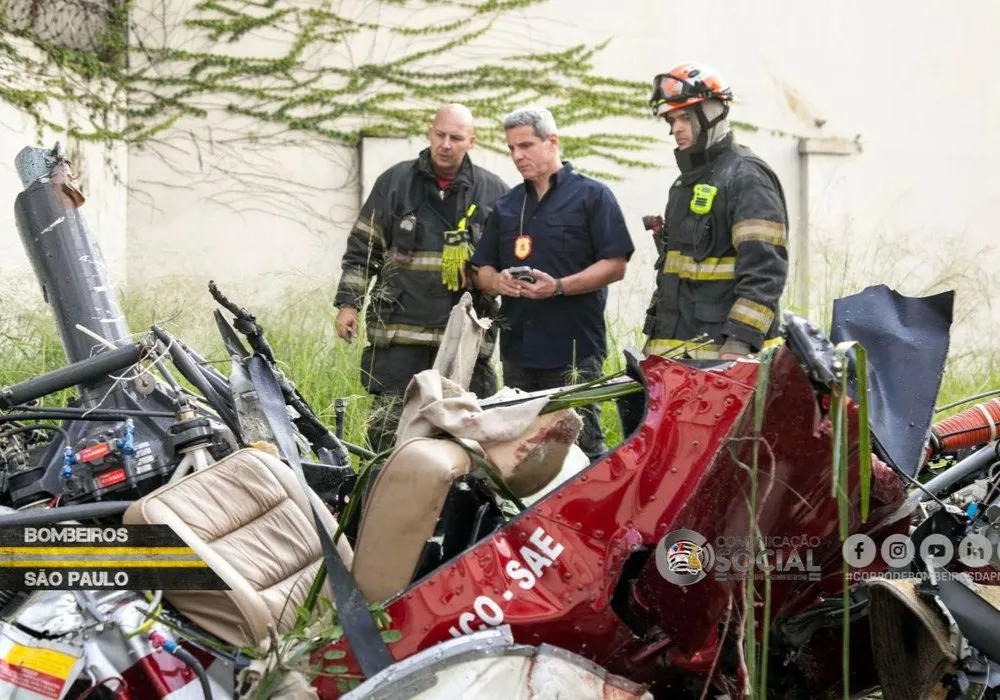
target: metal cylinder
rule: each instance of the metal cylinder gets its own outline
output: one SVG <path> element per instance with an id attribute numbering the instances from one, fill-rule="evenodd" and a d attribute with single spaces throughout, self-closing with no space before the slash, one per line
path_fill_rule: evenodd
<path id="1" fill-rule="evenodd" d="M 0 527 L 49 525 L 58 523 L 121 515 L 132 505 L 133 501 L 109 501 L 96 503 L 19 511 L 15 513 L 6 513 L 0 514 Z"/>
<path id="2" fill-rule="evenodd" d="M 139 362 L 144 353 L 143 346 L 134 343 L 130 344 L 77 362 L 4 389 L 0 393 L 0 407 L 5 409 L 78 385 L 93 384 L 107 379 L 107 375 L 127 368 Z"/>
<path id="3" fill-rule="evenodd" d="M 907 500 L 913 502 L 922 502 L 930 499 L 946 489 L 978 471 L 987 468 L 993 461 L 997 460 L 997 448 L 993 444 L 982 448 L 924 484 L 924 488 L 913 491 Z"/>
<path id="4" fill-rule="evenodd" d="M 52 307 L 67 357 L 72 364 L 91 356 L 95 340 L 75 327 L 79 325 L 116 346 L 129 341 L 129 330 L 116 298 L 114 283 L 91 233 L 82 209 L 66 192 L 69 167 L 57 149 L 26 148 L 18 155 L 16 163 L 26 187 L 15 199 L 16 223 L 26 252 L 39 282 L 44 300 Z"/>

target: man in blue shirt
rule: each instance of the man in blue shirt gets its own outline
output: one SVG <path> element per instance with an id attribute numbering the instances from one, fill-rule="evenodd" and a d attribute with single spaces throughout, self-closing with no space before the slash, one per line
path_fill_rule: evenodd
<path id="1" fill-rule="evenodd" d="M 470 264 L 477 267 L 478 286 L 484 293 L 502 296 L 500 316 L 497 321 L 501 331 L 500 347 L 505 385 L 529 391 L 553 388 L 601 377 L 606 350 L 604 314 L 608 285 L 622 279 L 634 248 L 618 203 L 608 186 L 574 171 L 570 163 L 561 161 L 556 124 L 550 112 L 542 107 L 525 107 L 508 114 L 503 123 L 511 156 L 524 181 L 497 199 Z M 584 424 L 578 443 L 593 461 L 606 451 L 597 405 L 580 410 Z"/>

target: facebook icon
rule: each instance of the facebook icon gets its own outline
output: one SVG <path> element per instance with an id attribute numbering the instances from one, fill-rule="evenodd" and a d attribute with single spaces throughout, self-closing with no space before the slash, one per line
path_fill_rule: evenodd
<path id="1" fill-rule="evenodd" d="M 842 546 L 842 553 L 844 558 L 848 565 L 854 568 L 865 568 L 872 564 L 877 554 L 877 547 L 873 539 L 867 535 L 863 534 L 854 534 L 846 538 Z"/>

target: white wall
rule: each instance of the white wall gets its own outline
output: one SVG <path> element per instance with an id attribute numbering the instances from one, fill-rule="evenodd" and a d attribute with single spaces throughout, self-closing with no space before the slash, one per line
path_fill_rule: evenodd
<path id="1" fill-rule="evenodd" d="M 275 147 L 225 149 L 212 146 L 208 139 L 196 145 L 188 134 L 179 134 L 161 148 L 132 149 L 128 160 L 132 176 L 128 208 L 129 288 L 189 286 L 191 295 L 207 299 L 206 284 L 213 278 L 222 288 L 253 294 L 258 303 L 275 302 L 286 290 L 325 287 L 332 289 L 348 231 L 357 213 L 357 158 L 353 149 L 313 143 L 291 144 Z M 200 134 L 205 128 L 197 123 L 190 127 Z"/>
<path id="2" fill-rule="evenodd" d="M 603 73 L 651 83 L 652 76 L 686 60 L 702 60 L 722 71 L 738 95 L 730 117 L 759 126 L 759 131 L 738 131 L 738 138 L 771 163 L 782 180 L 790 209 L 793 271 L 785 306 L 808 299 L 815 315 L 827 309 L 833 296 L 859 291 L 863 286 L 884 281 L 909 294 L 924 294 L 950 287 L 958 288 L 959 317 L 956 338 L 970 343 L 983 323 L 1000 321 L 986 303 L 998 287 L 990 270 L 1000 268 L 1000 255 L 994 246 L 993 200 L 996 187 L 992 165 L 1000 154 L 1000 131 L 991 117 L 1000 99 L 981 82 L 1000 68 L 993 35 L 1000 7 L 986 0 L 974 2 L 959 14 L 947 0 L 891 0 L 873 5 L 855 0 L 834 5 L 778 0 L 752 4 L 727 0 L 695 10 L 680 3 L 620 2 L 612 13 L 598 0 L 553 0 L 542 7 L 531 8 L 498 29 L 510 49 L 545 50 L 553 46 L 613 39 L 595 61 Z M 629 324 L 638 322 L 652 286 L 655 250 L 640 221 L 642 214 L 662 212 L 668 187 L 677 174 L 665 126 L 642 113 L 640 122 L 621 120 L 592 128 L 617 127 L 665 139 L 649 156 L 664 166 L 660 171 L 625 171 L 623 181 L 609 183 L 620 201 L 638 250 L 625 279 L 614 288 L 608 308 Z M 802 180 L 801 138 L 831 138 L 844 145 L 859 143 L 854 155 L 809 155 L 807 179 Z M 794 279 L 806 234 L 810 253 L 808 291 L 796 287 Z M 380 151 L 385 162 L 410 156 L 413 144 L 400 144 L 391 154 Z M 809 232 L 801 227 L 808 213 Z"/>
<path id="3" fill-rule="evenodd" d="M 948 0 L 885 0 L 881 2 L 804 3 L 793 0 L 724 0 L 704 6 L 633 0 L 610 7 L 600 0 L 554 0 L 501 21 L 489 37 L 459 50 L 447 60 L 459 67 L 478 55 L 547 50 L 613 39 L 596 61 L 599 72 L 650 83 L 652 76 L 684 60 L 703 60 L 724 72 L 738 96 L 731 116 L 761 128 L 737 136 L 771 163 L 784 183 L 792 219 L 793 254 L 801 238 L 802 202 L 809 202 L 810 302 L 817 309 L 834 294 L 855 291 L 865 284 L 886 281 L 909 293 L 925 293 L 952 283 L 960 288 L 959 304 L 975 308 L 979 319 L 994 313 L 984 303 L 997 286 L 991 271 L 1000 268 L 1000 256 L 993 247 L 994 164 L 1000 156 L 1000 131 L 994 118 L 1000 99 L 988 84 L 1000 65 L 993 35 L 1000 9 L 992 0 L 969 0 L 958 13 Z M 359 181 L 359 152 L 305 138 L 281 147 L 227 148 L 224 140 L 246 126 L 216 111 L 208 122 L 182 121 L 155 147 L 130 149 L 127 237 L 129 288 L 167 284 L 202 295 L 209 277 L 250 290 L 260 300 L 275 298 L 288 288 L 320 288 L 331 297 L 347 232 L 366 185 Z M 623 181 L 609 183 L 621 203 L 638 250 L 625 280 L 615 286 L 609 309 L 629 324 L 640 320 L 653 283 L 654 246 L 639 222 L 643 214 L 661 212 L 676 170 L 665 126 L 644 112 L 635 119 L 592 125 L 593 129 L 619 128 L 664 139 L 648 156 L 664 166 L 658 171 L 622 171 Z M 798 149 L 801 137 L 834 137 L 862 145 L 854 156 L 811 156 L 807 192 L 803 192 Z M 413 156 L 423 144 L 418 140 L 364 144 L 364 183 L 370 182 L 382 166 Z M 7 136 L 29 129 L 4 109 L 0 170 L 4 196 L 11 192 L 11 157 L 18 149 Z M 99 214 L 108 257 L 120 254 L 116 198 Z M 514 184 L 518 178 L 505 157 L 478 148 L 473 157 Z M 5 277 L 24 273 L 9 234 L 0 243 Z M 376 61 L 391 57 L 402 39 L 383 37 L 361 57 Z M 237 49 L 281 56 L 280 37 L 268 36 Z M 358 18 L 377 12 L 377 4 L 352 2 Z M 959 335 L 973 333 L 975 315 L 963 320 Z M 170 5 L 178 19 L 191 2 Z M 934 287 L 956 267 L 961 273 Z"/>

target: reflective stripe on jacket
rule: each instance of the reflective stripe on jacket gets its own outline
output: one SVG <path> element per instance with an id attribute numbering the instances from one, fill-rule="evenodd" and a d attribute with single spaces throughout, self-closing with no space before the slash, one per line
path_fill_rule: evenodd
<path id="1" fill-rule="evenodd" d="M 729 336 L 748 344 L 753 352 L 761 350 L 766 340 L 776 336 L 779 325 L 779 301 L 787 279 L 787 210 L 781 183 L 768 165 L 744 146 L 736 145 L 731 134 L 709 150 L 707 163 L 679 177 L 671 188 L 664 220 L 663 241 L 657 265 L 657 287 L 647 314 L 644 332 L 650 339 L 649 347 L 671 348 L 684 341 L 708 344 L 698 349 L 703 357 L 717 351 Z"/>
<path id="2" fill-rule="evenodd" d="M 453 231 L 464 217 L 474 246 L 481 234 L 482 226 L 496 199 L 509 188 L 493 173 L 473 165 L 467 155 L 458 175 L 445 191 L 440 189 L 431 168 L 429 149 L 425 149 L 417 159 L 398 163 L 379 176 L 349 235 L 334 305 L 360 309 L 373 280 L 366 317 L 368 341 L 375 346 L 402 344 L 436 346 L 440 344 L 452 308 L 465 290 L 451 291 L 442 282 L 442 258 L 445 231 Z M 481 316 L 495 317 L 498 307 L 497 299 L 473 291 L 476 312 Z M 487 333 L 480 348 L 480 355 L 491 356 L 498 333 L 494 324 Z M 466 217 L 472 205 L 476 205 L 471 217 Z"/>

